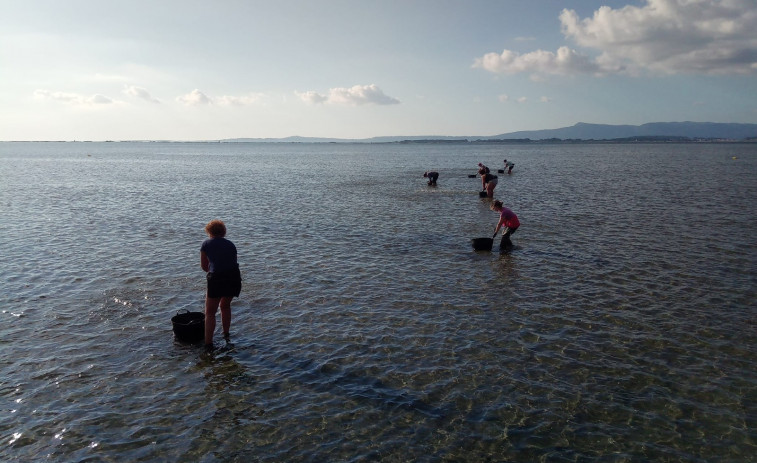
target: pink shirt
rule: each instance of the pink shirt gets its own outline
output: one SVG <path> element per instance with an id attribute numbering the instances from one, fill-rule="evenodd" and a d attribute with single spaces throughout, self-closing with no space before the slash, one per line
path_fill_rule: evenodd
<path id="1" fill-rule="evenodd" d="M 520 223 L 515 213 L 509 209 L 503 206 L 500 215 L 501 219 L 505 227 L 511 228 L 515 228 L 519 227 Z"/>

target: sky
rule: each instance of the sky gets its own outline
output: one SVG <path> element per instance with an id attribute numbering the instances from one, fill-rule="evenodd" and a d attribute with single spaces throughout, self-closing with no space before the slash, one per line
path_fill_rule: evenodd
<path id="1" fill-rule="evenodd" d="M 490 136 L 518 131 L 560 128 L 580 123 L 625 124 L 684 121 L 757 123 L 757 0 L 267 0 L 65 0 L 0 0 L 0 140 L 213 140 L 233 138 L 279 138 L 294 136 L 360 139 L 381 136 Z"/>

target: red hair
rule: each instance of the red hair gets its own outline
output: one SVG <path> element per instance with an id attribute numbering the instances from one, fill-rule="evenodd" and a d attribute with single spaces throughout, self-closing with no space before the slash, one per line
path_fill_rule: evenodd
<path id="1" fill-rule="evenodd" d="M 207 234 L 212 237 L 217 237 L 221 238 L 226 236 L 226 227 L 223 221 L 216 219 L 210 221 L 205 227 L 204 229 Z"/>

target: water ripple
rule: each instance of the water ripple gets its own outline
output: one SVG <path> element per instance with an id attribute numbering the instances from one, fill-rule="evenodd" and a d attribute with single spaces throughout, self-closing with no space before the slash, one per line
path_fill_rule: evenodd
<path id="1" fill-rule="evenodd" d="M 2 254 L 11 265 L 2 283 L 0 319 L 0 458 L 6 460 L 101 461 L 749 461 L 754 452 L 757 349 L 754 327 L 757 249 L 750 211 L 757 198 L 757 156 L 752 145 L 535 145 L 491 146 L 321 145 L 91 144 L 71 144 L 0 144 L 1 205 Z M 204 283 L 197 253 L 205 221 L 223 217 L 239 250 L 244 282 L 242 296 L 233 303 L 232 343 L 211 353 L 173 339 L 169 318 L 179 310 L 203 310 Z M 510 254 L 472 252 L 470 237 L 491 235 L 497 216 L 476 195 L 478 179 L 467 178 L 476 162 L 503 158 L 519 160 L 517 173 L 502 177 L 495 193 L 517 212 L 522 222 Z M 443 173 L 437 188 L 427 187 L 418 175 L 433 165 Z M 282 164 L 302 183 L 295 190 L 281 187 Z"/>

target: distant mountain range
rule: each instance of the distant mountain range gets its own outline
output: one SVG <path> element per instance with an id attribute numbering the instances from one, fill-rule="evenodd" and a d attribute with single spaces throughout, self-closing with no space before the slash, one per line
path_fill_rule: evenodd
<path id="1" fill-rule="evenodd" d="M 740 140 L 757 137 L 757 124 L 694 122 L 659 122 L 657 123 L 649 123 L 637 126 L 629 125 L 614 125 L 579 123 L 571 127 L 547 130 L 523 131 L 498 135 L 491 138 L 500 139 L 527 138 L 534 140 L 541 140 L 554 138 L 561 139 L 600 140 L 622 139 L 638 137 L 680 137 L 692 139 L 715 139 Z"/>
<path id="2" fill-rule="evenodd" d="M 719 140 L 742 141 L 746 140 L 757 141 L 757 124 L 696 122 L 658 122 L 639 125 L 615 125 L 580 123 L 565 128 L 513 132 L 490 136 L 387 136 L 364 139 L 348 139 L 307 137 L 267 138 L 240 138 L 220 140 L 222 142 L 277 142 L 304 143 L 345 143 L 433 142 L 512 141 L 545 141 L 554 140 L 575 141 L 606 140 L 631 141 L 658 141 L 667 139 L 679 141 Z"/>

